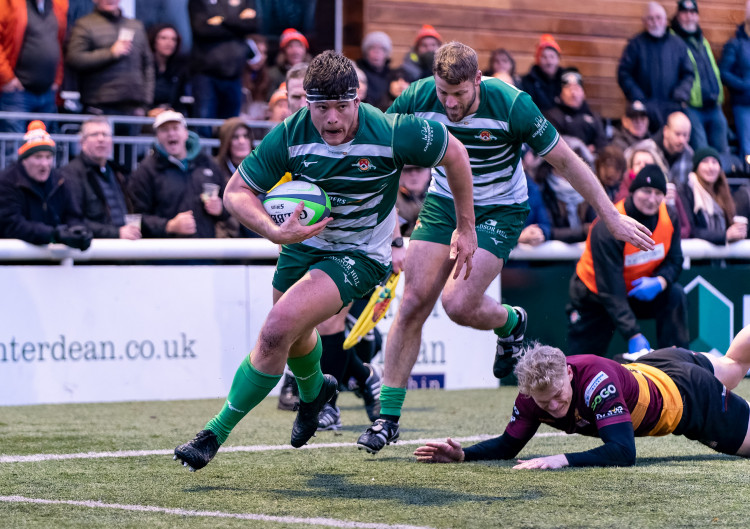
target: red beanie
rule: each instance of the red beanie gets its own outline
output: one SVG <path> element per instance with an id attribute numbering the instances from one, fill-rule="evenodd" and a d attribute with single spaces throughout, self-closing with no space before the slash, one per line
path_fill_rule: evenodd
<path id="1" fill-rule="evenodd" d="M 535 63 L 538 64 L 542 53 L 546 48 L 553 48 L 560 56 L 561 52 L 560 47 L 552 35 L 548 34 L 541 35 L 539 43 L 537 45 L 535 53 Z"/>
<path id="2" fill-rule="evenodd" d="M 424 24 L 417 34 L 414 43 L 414 47 L 416 47 L 421 39 L 427 37 L 432 37 L 436 39 L 442 44 L 442 37 L 432 25 Z"/>
<path id="3" fill-rule="evenodd" d="M 305 48 L 309 50 L 309 45 L 308 41 L 305 36 L 294 28 L 288 28 L 283 31 L 280 40 L 280 48 L 285 48 L 291 41 L 296 40 L 300 41 L 305 47 Z"/>

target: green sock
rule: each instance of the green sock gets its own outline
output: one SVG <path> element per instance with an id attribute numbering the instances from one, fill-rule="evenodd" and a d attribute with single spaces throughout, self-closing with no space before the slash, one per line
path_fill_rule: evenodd
<path id="1" fill-rule="evenodd" d="M 299 389 L 301 402 L 313 402 L 320 392 L 324 379 L 320 364 L 323 349 L 320 335 L 318 333 L 316 344 L 310 353 L 302 357 L 288 358 L 287 363 L 290 369 L 296 378 Z"/>
<path id="2" fill-rule="evenodd" d="M 207 423 L 205 428 L 212 431 L 217 437 L 219 444 L 223 444 L 232 430 L 244 416 L 269 394 L 281 379 L 281 375 L 271 375 L 260 372 L 251 364 L 248 355 L 240 365 L 236 372 L 227 398 L 221 411 Z"/>
<path id="3" fill-rule="evenodd" d="M 495 334 L 501 337 L 505 337 L 509 336 L 511 332 L 516 325 L 518 321 L 518 316 L 516 312 L 512 306 L 505 304 L 501 305 L 507 310 L 508 314 L 508 318 L 506 322 L 503 326 L 494 329 Z"/>
<path id="4" fill-rule="evenodd" d="M 406 394 L 406 388 L 395 388 L 384 385 L 382 385 L 380 395 L 381 415 L 390 415 L 400 417 L 402 408 Z"/>

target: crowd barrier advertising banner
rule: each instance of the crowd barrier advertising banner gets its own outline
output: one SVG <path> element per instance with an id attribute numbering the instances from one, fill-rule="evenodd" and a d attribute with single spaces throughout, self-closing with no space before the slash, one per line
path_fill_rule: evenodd
<path id="1" fill-rule="evenodd" d="M 237 365 L 247 351 L 249 310 L 246 267 L 204 267 L 200 266 L 166 267 L 49 267 L 0 267 L 0 282 L 5 290 L 0 302 L 0 404 L 18 404 L 202 398 L 225 396 Z"/>
<path id="2" fill-rule="evenodd" d="M 212 398 L 226 396 L 238 365 L 251 349 L 272 304 L 271 285 L 273 266 L 93 266 L 71 267 L 43 266 L 0 266 L 0 282 L 5 290 L 0 302 L 0 405 Z M 450 321 L 439 302 L 425 324 L 420 352 L 409 387 L 461 389 L 498 386 L 491 372 L 495 343 L 493 333 L 461 327 Z M 395 299 L 379 328 L 386 335 L 403 290 L 403 276 Z M 487 292 L 499 295 L 499 283 L 496 279 Z M 382 363 L 382 355 L 373 361 Z"/>

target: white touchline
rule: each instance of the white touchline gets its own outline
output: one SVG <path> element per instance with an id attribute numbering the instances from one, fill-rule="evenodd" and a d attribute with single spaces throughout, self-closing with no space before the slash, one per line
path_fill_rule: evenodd
<path id="1" fill-rule="evenodd" d="M 80 507 L 110 509 L 140 512 L 145 512 L 185 516 L 265 521 L 278 523 L 322 526 L 343 528 L 364 529 L 434 529 L 426 526 L 416 526 L 399 524 L 393 525 L 389 524 L 360 522 L 323 518 L 306 518 L 287 516 L 277 516 L 249 513 L 234 513 L 218 511 L 200 511 L 144 505 L 113 504 L 96 501 L 52 500 L 37 498 L 29 498 L 22 496 L 0 496 L 0 502 L 13 503 L 23 503 L 57 505 L 68 505 Z"/>
<path id="2" fill-rule="evenodd" d="M 173 455 L 174 449 L 142 450 L 74 453 L 64 454 L 56 454 L 52 453 L 24 455 L 0 455 L 0 463 L 14 463 L 77 459 L 120 458 L 159 455 Z M 221 448 L 221 453 L 236 452 L 258 452 L 288 450 L 298 450 L 289 445 L 252 445 L 250 446 L 229 446 Z M 320 443 L 305 445 L 301 449 L 356 447 L 356 443 Z M 444 438 L 430 439 L 398 440 L 397 445 L 421 445 L 430 442 L 441 442 Z M 460 442 L 481 441 L 495 437 L 495 435 L 484 435 L 465 437 L 457 437 L 452 439 Z M 535 437 L 543 437 L 564 436 L 569 435 L 563 432 L 536 433 Z"/>

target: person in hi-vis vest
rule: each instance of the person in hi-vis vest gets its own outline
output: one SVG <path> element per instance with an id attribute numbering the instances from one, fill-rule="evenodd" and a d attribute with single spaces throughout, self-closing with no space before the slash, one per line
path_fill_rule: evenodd
<path id="1" fill-rule="evenodd" d="M 626 360 L 635 360 L 639 353 L 649 352 L 651 346 L 640 330 L 637 319 L 655 319 L 657 328 L 657 347 L 688 347 L 687 312 L 687 299 L 682 286 L 677 281 L 683 262 L 680 240 L 680 225 L 677 211 L 664 202 L 667 186 L 666 176 L 657 165 L 647 165 L 638 174 L 630 186 L 630 195 L 616 204 L 618 211 L 632 217 L 652 230 L 656 248 L 650 251 L 643 251 L 613 238 L 602 223 L 595 222 L 589 232 L 583 252 L 570 283 L 568 350 L 570 354 L 592 354 L 605 355 L 615 329 L 628 341 L 628 352 L 624 355 Z"/>

